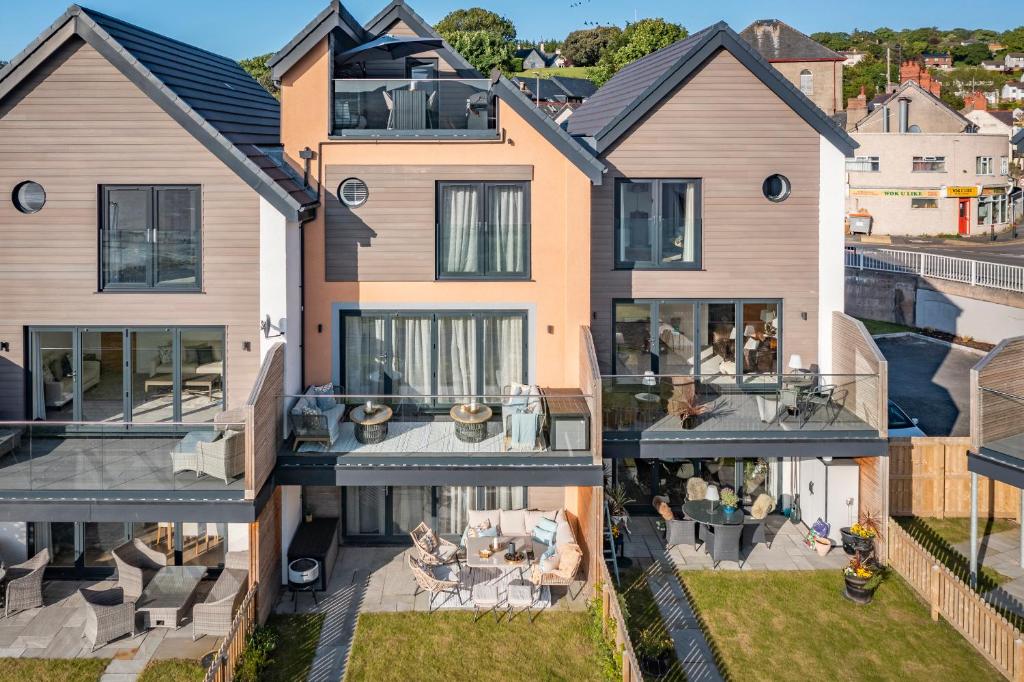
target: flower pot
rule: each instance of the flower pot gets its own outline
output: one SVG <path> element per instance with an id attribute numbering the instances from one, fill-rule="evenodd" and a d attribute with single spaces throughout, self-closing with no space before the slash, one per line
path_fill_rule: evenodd
<path id="1" fill-rule="evenodd" d="M 689 415 L 681 419 L 681 424 L 683 429 L 688 430 L 694 429 L 697 425 L 697 417 L 693 415 Z"/>
<path id="2" fill-rule="evenodd" d="M 733 514 L 736 510 L 736 506 L 727 506 L 723 505 L 723 510 L 725 514 L 729 515 Z"/>
<path id="3" fill-rule="evenodd" d="M 823 557 L 827 555 L 831 549 L 832 545 L 830 539 L 823 537 L 815 537 L 815 550 L 819 556 Z"/>
<path id="4" fill-rule="evenodd" d="M 638 662 L 642 671 L 646 676 L 653 677 L 660 677 L 668 673 L 674 653 L 670 652 L 665 652 L 656 657 L 642 655 L 638 656 Z"/>
<path id="5" fill-rule="evenodd" d="M 851 533 L 849 527 L 840 528 L 843 549 L 847 554 L 852 556 L 858 552 L 865 556 L 873 554 L 874 546 L 874 538 L 865 538 Z"/>
<path id="6" fill-rule="evenodd" d="M 844 574 L 845 586 L 845 596 L 852 601 L 859 604 L 867 604 L 872 601 L 875 588 L 868 589 L 865 586 L 870 579 L 865 578 L 861 578 Z"/>

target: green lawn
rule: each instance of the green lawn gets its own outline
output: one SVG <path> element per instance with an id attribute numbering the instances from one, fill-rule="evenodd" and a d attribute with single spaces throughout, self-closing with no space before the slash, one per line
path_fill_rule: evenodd
<path id="1" fill-rule="evenodd" d="M 360 615 L 347 669 L 347 679 L 372 681 L 409 680 L 475 680 L 527 681 L 542 680 L 589 681 L 606 679 L 600 663 L 601 655 L 591 633 L 591 615 L 585 612 L 551 611 L 539 614 L 531 625 L 525 614 L 519 615 L 510 623 L 504 618 L 498 624 L 489 613 L 474 624 L 472 613 L 464 611 L 450 612 L 441 611 L 430 614 L 421 612 L 382 613 L 365 613 Z"/>
<path id="2" fill-rule="evenodd" d="M 637 568 L 620 571 L 621 580 L 618 592 L 624 602 L 623 611 L 632 644 L 636 647 L 641 632 L 648 628 L 652 628 L 661 635 L 668 636 L 663 620 L 647 583 L 646 574 Z M 660 679 L 664 680 L 685 680 L 685 674 L 676 659 L 671 670 Z"/>
<path id="3" fill-rule="evenodd" d="M 905 332 L 914 332 L 919 331 L 914 328 L 889 322 L 858 318 L 865 326 L 870 335 L 874 335 L 887 334 Z"/>
<path id="4" fill-rule="evenodd" d="M 944 519 L 917 517 L 894 517 L 898 524 L 957 576 L 966 582 L 969 575 L 969 559 L 953 547 L 954 543 L 969 539 L 969 519 Z M 983 593 L 1011 579 L 989 567 L 981 566 L 978 589 Z M 1016 527 L 1014 523 L 993 519 L 979 519 L 979 536 Z"/>
<path id="5" fill-rule="evenodd" d="M 549 68 L 523 71 L 514 75 L 521 77 L 535 78 L 538 72 L 542 78 L 548 78 L 552 76 L 561 76 L 573 78 L 589 78 L 590 67 L 565 67 L 561 68 Z"/>
<path id="6" fill-rule="evenodd" d="M 95 682 L 99 680 L 110 661 L 106 659 L 47 659 L 25 658 L 0 658 L 0 680 L 23 680 L 29 682 Z"/>
<path id="7" fill-rule="evenodd" d="M 139 676 L 137 682 L 200 682 L 204 680 L 206 671 L 198 661 L 178 659 L 152 660 Z"/>
<path id="8" fill-rule="evenodd" d="M 953 544 L 970 540 L 970 518 L 947 518 L 919 517 L 920 521 L 924 523 L 948 543 Z M 978 518 L 978 529 L 979 535 L 991 535 L 1007 531 L 1018 529 L 1018 524 L 1014 521 L 1007 519 Z"/>
<path id="9" fill-rule="evenodd" d="M 893 575 L 878 588 L 872 605 L 858 606 L 842 596 L 843 580 L 840 571 L 784 571 L 768 572 L 684 571 L 680 576 L 693 598 L 697 612 L 706 626 L 727 675 L 734 679 L 795 680 L 855 680 L 862 682 L 909 680 L 1001 680 L 1005 679 L 945 621 L 933 622 L 926 607 L 899 576 Z"/>

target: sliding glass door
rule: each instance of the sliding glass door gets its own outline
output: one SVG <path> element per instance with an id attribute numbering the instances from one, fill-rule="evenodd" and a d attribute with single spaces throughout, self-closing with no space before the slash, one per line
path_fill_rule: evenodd
<path id="1" fill-rule="evenodd" d="M 55 421 L 162 423 L 181 421 L 208 422 L 224 408 L 225 349 L 223 328 L 163 328 L 74 327 L 70 328 L 35 328 L 30 330 L 33 418 Z"/>
<path id="2" fill-rule="evenodd" d="M 342 343 L 342 380 L 348 393 L 353 395 L 450 396 L 499 396 L 503 387 L 515 383 L 526 383 L 528 371 L 526 349 L 526 314 L 521 312 L 495 313 L 465 312 L 438 313 L 400 312 L 346 312 L 341 313 Z"/>

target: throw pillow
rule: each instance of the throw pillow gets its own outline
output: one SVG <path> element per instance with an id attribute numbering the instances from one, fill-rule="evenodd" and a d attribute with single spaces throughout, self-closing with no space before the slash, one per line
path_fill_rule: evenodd
<path id="1" fill-rule="evenodd" d="M 214 355 L 213 348 L 209 346 L 196 348 L 196 359 L 198 364 L 201 365 L 214 362 Z"/>
<path id="2" fill-rule="evenodd" d="M 309 429 L 316 429 L 320 428 L 320 417 L 322 416 L 322 412 L 318 409 L 307 404 L 302 408 L 303 424 L 304 428 Z"/>
<path id="3" fill-rule="evenodd" d="M 498 527 L 489 527 L 478 531 L 477 537 L 498 537 Z"/>
<path id="4" fill-rule="evenodd" d="M 556 555 L 557 551 L 557 547 L 552 544 L 544 551 L 540 558 L 549 558 Z"/>
<path id="5" fill-rule="evenodd" d="M 551 572 L 559 569 L 561 558 L 556 552 L 550 556 L 543 555 L 540 561 L 540 567 L 543 572 Z"/>
<path id="6" fill-rule="evenodd" d="M 543 518 L 534 526 L 532 533 L 533 539 L 548 545 L 553 545 L 557 529 L 557 523 L 549 519 Z"/>
<path id="7" fill-rule="evenodd" d="M 158 364 L 163 366 L 164 365 L 172 365 L 172 346 L 168 345 L 158 347 Z"/>
<path id="8" fill-rule="evenodd" d="M 43 365 L 43 376 L 44 382 L 51 383 L 56 381 L 52 369 L 47 365 Z"/>
<path id="9" fill-rule="evenodd" d="M 433 533 L 426 533 L 421 537 L 420 541 L 423 548 L 427 553 L 433 553 L 437 547 L 437 543 L 436 543 L 434 538 Z"/>
<path id="10" fill-rule="evenodd" d="M 322 410 L 328 410 L 335 406 L 336 402 L 334 398 L 330 397 L 334 392 L 333 384 L 323 384 L 325 385 L 314 386 L 310 388 L 310 393 L 316 396 L 316 406 Z"/>
<path id="11" fill-rule="evenodd" d="M 567 577 L 574 576 L 578 567 L 582 557 L 582 553 L 578 545 L 574 543 L 568 543 L 560 547 L 558 555 L 559 557 L 558 571 Z"/>
<path id="12" fill-rule="evenodd" d="M 480 537 L 481 531 L 491 528 L 491 524 L 489 520 L 485 519 L 482 523 L 475 525 L 476 526 L 471 525 L 467 527 L 466 537 L 471 538 Z"/>

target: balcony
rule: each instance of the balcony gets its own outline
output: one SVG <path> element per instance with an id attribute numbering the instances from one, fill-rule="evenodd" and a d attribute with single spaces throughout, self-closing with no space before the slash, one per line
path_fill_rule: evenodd
<path id="1" fill-rule="evenodd" d="M 854 442 L 875 454 L 882 444 L 880 419 L 886 412 L 880 409 L 879 375 L 874 374 L 852 375 L 800 373 L 762 375 L 707 374 L 703 375 L 622 375 L 602 377 L 602 411 L 605 454 L 637 454 L 637 449 L 646 456 L 680 454 L 679 445 L 686 445 L 686 453 L 696 456 L 699 451 L 739 447 L 742 442 L 753 443 L 760 456 L 775 455 L 764 451 L 773 442 L 782 443 L 779 456 L 790 454 L 799 443 Z"/>
<path id="2" fill-rule="evenodd" d="M 972 396 L 971 401 L 971 452 L 968 458 L 968 470 L 1017 486 L 1024 487 L 1024 337 L 1005 339 L 971 369 Z"/>
<path id="3" fill-rule="evenodd" d="M 491 81 L 487 79 L 335 79 L 333 83 L 332 136 L 346 138 L 454 138 L 491 139 L 497 135 L 494 99 Z"/>
<path id="4" fill-rule="evenodd" d="M 599 485 L 600 465 L 593 452 L 592 443 L 597 436 L 591 416 L 592 397 L 576 389 L 541 388 L 529 395 L 363 395 L 351 394 L 287 396 L 280 398 L 288 408 L 291 435 L 278 455 L 277 480 L 289 482 L 289 472 L 328 468 L 333 472 L 347 469 L 378 470 L 389 467 L 421 471 L 487 467 L 564 468 L 588 471 L 586 481 L 553 479 L 551 483 Z M 338 477 L 334 484 L 375 484 Z M 413 479 L 422 485 L 433 484 L 420 473 Z M 435 484 L 457 483 L 443 474 Z M 391 476 L 386 484 L 400 484 Z M 311 478 L 299 478 L 297 482 L 311 482 Z"/>

